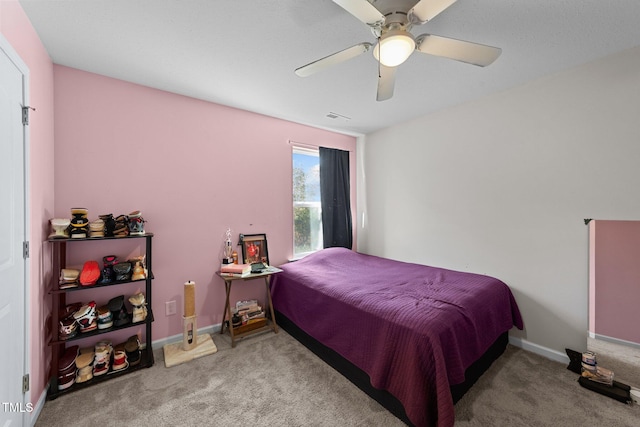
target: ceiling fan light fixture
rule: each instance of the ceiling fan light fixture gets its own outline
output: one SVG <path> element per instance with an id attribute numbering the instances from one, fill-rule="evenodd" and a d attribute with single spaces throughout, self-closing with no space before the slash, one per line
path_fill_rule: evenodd
<path id="1" fill-rule="evenodd" d="M 376 60 L 379 60 L 382 65 L 389 67 L 395 67 L 405 62 L 415 49 L 415 41 L 413 36 L 410 32 L 403 30 L 391 30 L 382 35 L 379 42 L 374 49 L 373 53 Z"/>

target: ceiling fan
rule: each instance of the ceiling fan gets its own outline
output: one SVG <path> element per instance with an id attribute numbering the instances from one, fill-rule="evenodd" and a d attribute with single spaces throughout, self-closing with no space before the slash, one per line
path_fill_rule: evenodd
<path id="1" fill-rule="evenodd" d="M 373 54 L 378 62 L 379 73 L 377 93 L 377 101 L 387 100 L 393 96 L 396 67 L 403 63 L 414 51 L 448 58 L 483 67 L 492 64 L 501 54 L 500 48 L 429 34 L 424 34 L 414 37 L 410 30 L 413 25 L 420 25 L 429 21 L 453 4 L 457 0 L 421 0 L 416 3 L 412 1 L 388 1 L 372 0 L 373 3 L 385 3 L 378 9 L 368 0 L 332 0 L 337 4 L 369 27 L 378 41 L 374 44 L 365 42 L 353 46 L 307 64 L 295 70 L 297 76 L 305 77 L 332 66 L 356 57 L 373 49 Z M 401 3 L 409 2 L 408 6 L 402 7 Z"/>

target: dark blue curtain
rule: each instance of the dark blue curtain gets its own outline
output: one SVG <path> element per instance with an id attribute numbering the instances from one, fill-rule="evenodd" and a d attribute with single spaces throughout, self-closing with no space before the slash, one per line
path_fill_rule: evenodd
<path id="1" fill-rule="evenodd" d="M 350 200 L 349 152 L 341 150 L 319 147 L 321 204 L 323 233 L 323 248 L 334 247 L 343 247 L 352 249 L 352 226 Z"/>

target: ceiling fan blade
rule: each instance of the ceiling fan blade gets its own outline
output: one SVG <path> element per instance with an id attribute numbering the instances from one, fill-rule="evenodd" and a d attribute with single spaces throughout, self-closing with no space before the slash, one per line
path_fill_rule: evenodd
<path id="1" fill-rule="evenodd" d="M 448 58 L 467 63 L 483 67 L 492 64 L 500 55 L 503 49 L 495 47 L 444 37 L 427 34 L 423 34 L 416 38 L 416 50 L 424 53 Z"/>
<path id="2" fill-rule="evenodd" d="M 410 10 L 408 14 L 410 22 L 417 24 L 422 24 L 432 19 L 458 0 L 421 0 Z"/>
<path id="3" fill-rule="evenodd" d="M 301 77 L 305 77 L 332 66 L 356 57 L 366 52 L 371 49 L 372 45 L 373 44 L 365 42 L 348 48 L 325 57 L 300 67 L 295 70 L 295 74 Z"/>
<path id="4" fill-rule="evenodd" d="M 395 83 L 395 77 L 396 67 L 387 67 L 379 63 L 379 73 L 380 73 L 378 81 L 377 97 L 377 101 L 383 101 L 389 99 L 393 96 Z"/>
<path id="5" fill-rule="evenodd" d="M 333 1 L 355 17 L 367 25 L 374 27 L 382 26 L 385 20 L 384 15 L 377 10 L 373 5 L 366 0 L 333 0 Z"/>

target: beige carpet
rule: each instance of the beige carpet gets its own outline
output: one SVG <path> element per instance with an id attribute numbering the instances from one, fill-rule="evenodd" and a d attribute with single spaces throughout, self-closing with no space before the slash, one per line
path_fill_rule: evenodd
<path id="1" fill-rule="evenodd" d="M 615 378 L 623 382 L 636 388 L 640 388 L 640 349 L 634 347 L 621 345 L 609 342 L 599 339 L 594 339 L 587 337 L 587 349 L 596 353 L 598 364 L 603 367 L 613 370 L 615 374 Z"/>
<path id="2" fill-rule="evenodd" d="M 577 381 L 578 375 L 566 369 L 566 365 L 558 363 L 537 355 L 509 345 L 506 351 L 491 367 L 456 405 L 456 426 L 527 426 L 572 427 L 583 426 L 606 427 L 630 427 L 640 425 L 640 407 L 625 404 L 581 387 Z"/>
<path id="3" fill-rule="evenodd" d="M 229 426 L 233 425 L 274 426 L 401 426 L 400 421 L 283 331 L 276 334 L 269 332 L 241 340 L 233 350 L 227 336 L 212 335 L 219 352 L 168 369 L 164 366 L 161 349 L 156 352 L 156 364 L 152 367 L 46 402 L 35 426 Z M 580 387 L 576 375 L 560 364 L 511 346 L 456 406 L 457 426 L 637 426 L 640 418 L 640 408 L 623 404 Z"/>

